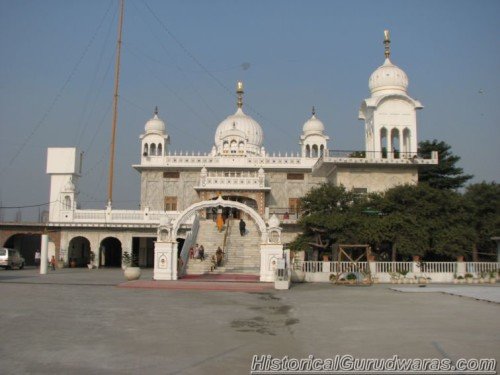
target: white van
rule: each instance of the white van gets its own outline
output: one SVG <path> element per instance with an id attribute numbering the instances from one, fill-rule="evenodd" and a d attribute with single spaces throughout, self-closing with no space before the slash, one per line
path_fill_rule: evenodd
<path id="1" fill-rule="evenodd" d="M 10 269 L 14 267 L 18 267 L 19 269 L 23 269 L 25 264 L 25 259 L 21 256 L 19 251 L 14 249 L 6 248 L 0 248 L 0 267 L 7 269 Z"/>

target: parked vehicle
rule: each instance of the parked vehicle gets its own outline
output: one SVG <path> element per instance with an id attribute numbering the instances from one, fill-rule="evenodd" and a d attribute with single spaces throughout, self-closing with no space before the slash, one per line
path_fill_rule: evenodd
<path id="1" fill-rule="evenodd" d="M 7 269 L 12 269 L 10 268 L 16 267 L 20 269 L 23 269 L 25 265 L 25 259 L 21 256 L 19 251 L 15 249 L 5 248 L 0 248 L 0 267 Z"/>

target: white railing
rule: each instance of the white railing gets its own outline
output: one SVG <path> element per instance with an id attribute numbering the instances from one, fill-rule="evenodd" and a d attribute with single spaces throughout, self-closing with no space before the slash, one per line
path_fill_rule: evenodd
<path id="1" fill-rule="evenodd" d="M 456 262 L 422 262 L 420 266 L 421 272 L 428 273 L 456 273 Z"/>
<path id="2" fill-rule="evenodd" d="M 375 262 L 376 264 L 376 272 L 379 273 L 389 273 L 408 272 L 412 272 L 413 262 Z"/>
<path id="3" fill-rule="evenodd" d="M 482 273 L 487 273 L 495 271 L 498 271 L 500 268 L 500 263 L 498 262 L 466 262 L 466 272 L 469 273 L 479 275 Z"/>
<path id="4" fill-rule="evenodd" d="M 355 262 L 357 263 L 342 261 L 344 262 L 335 262 L 313 261 L 299 261 L 294 263 L 294 270 L 300 270 L 304 272 L 315 273 L 320 272 L 337 273 L 360 272 L 368 272 L 368 262 Z"/>
<path id="5" fill-rule="evenodd" d="M 186 269 L 189 258 L 189 251 L 195 242 L 198 234 L 199 224 L 199 215 L 195 214 L 193 217 L 193 223 L 191 229 L 187 234 L 181 251 L 180 257 L 182 261 L 182 265 L 179 274 L 181 276 L 185 274 Z"/>
<path id="6" fill-rule="evenodd" d="M 110 209 L 100 210 L 91 210 L 77 209 L 73 210 L 61 211 L 58 222 L 68 223 L 103 224 L 159 224 L 161 218 L 166 218 L 170 220 L 175 220 L 181 212 L 177 211 L 151 211 L 147 209 L 143 210 L 114 210 Z M 191 224 L 191 222 L 186 222 L 186 224 Z"/>

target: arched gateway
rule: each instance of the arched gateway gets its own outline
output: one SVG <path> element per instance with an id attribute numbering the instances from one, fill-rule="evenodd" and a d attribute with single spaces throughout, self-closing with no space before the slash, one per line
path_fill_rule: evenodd
<path id="1" fill-rule="evenodd" d="M 176 241 L 177 233 L 181 225 L 199 211 L 204 209 L 211 208 L 224 207 L 235 208 L 244 212 L 256 223 L 261 235 L 261 264 L 260 277 L 261 281 L 274 281 L 274 271 L 277 259 L 283 258 L 283 247 L 281 243 L 281 228 L 279 228 L 279 220 L 274 217 L 269 221 L 269 228 L 260 215 L 252 208 L 242 203 L 235 201 L 225 200 L 220 196 L 215 200 L 211 200 L 195 203 L 186 209 L 172 222 L 167 222 L 161 223 L 158 229 L 158 237 L 155 246 L 155 253 L 154 276 L 154 280 L 177 280 L 177 243 Z"/>

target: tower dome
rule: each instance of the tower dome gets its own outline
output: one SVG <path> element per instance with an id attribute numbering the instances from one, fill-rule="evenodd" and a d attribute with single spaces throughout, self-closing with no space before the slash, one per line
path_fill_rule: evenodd
<path id="1" fill-rule="evenodd" d="M 390 53 L 391 55 L 390 46 L 390 36 L 388 30 L 384 30 L 385 59 L 384 64 L 376 69 L 369 78 L 369 86 L 372 96 L 376 96 L 384 94 L 398 93 L 402 93 L 406 94 L 409 82 L 406 74 L 402 69 L 395 65 L 390 60 Z"/>
<path id="2" fill-rule="evenodd" d="M 166 127 L 165 122 L 158 117 L 158 107 L 155 107 L 154 117 L 147 121 L 145 125 L 145 132 L 148 133 L 165 133 L 166 129 Z"/>
<path id="3" fill-rule="evenodd" d="M 376 69 L 372 74 L 369 79 L 369 88 L 372 94 L 382 90 L 390 90 L 401 91 L 406 92 L 409 83 L 408 78 L 405 72 L 400 68 L 392 63 L 387 56 L 383 65 Z"/>
<path id="4" fill-rule="evenodd" d="M 263 141 L 263 132 L 261 127 L 258 122 L 251 117 L 245 114 L 242 109 L 243 103 L 242 94 L 243 96 L 243 86 L 241 82 L 238 82 L 237 90 L 238 98 L 238 107 L 236 112 L 225 119 L 219 124 L 216 130 L 214 139 L 216 148 L 219 154 L 260 154 Z"/>
<path id="5" fill-rule="evenodd" d="M 325 129 L 324 125 L 321 120 L 319 120 L 316 116 L 315 109 L 313 106 L 312 114 L 311 118 L 306 121 L 303 126 L 303 134 L 319 133 L 323 133 Z"/>

